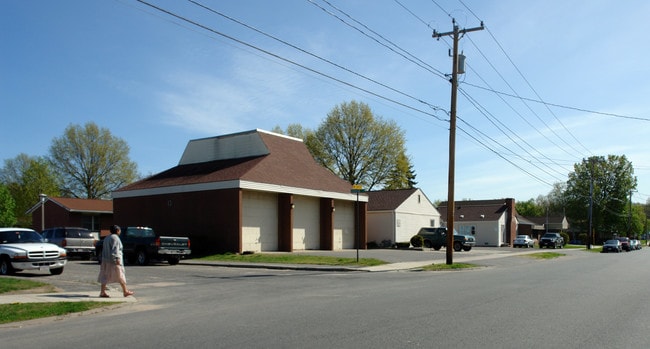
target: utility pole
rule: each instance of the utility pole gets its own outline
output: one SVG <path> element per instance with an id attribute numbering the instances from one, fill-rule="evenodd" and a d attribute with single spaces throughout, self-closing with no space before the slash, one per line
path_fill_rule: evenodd
<path id="1" fill-rule="evenodd" d="M 456 126 L 456 109 L 457 91 L 459 68 L 458 42 L 461 36 L 467 33 L 484 29 L 483 23 L 478 27 L 460 30 L 454 19 L 452 19 L 453 31 L 443 33 L 439 33 L 434 30 L 432 37 L 438 39 L 444 36 L 451 36 L 453 40 L 453 61 L 451 83 L 451 97 L 450 120 L 449 149 L 448 195 L 447 208 L 447 236 L 446 259 L 446 265 L 453 265 L 454 223 L 455 205 L 454 196 L 455 174 L 455 160 Z M 463 69 L 460 73 L 465 73 Z"/>

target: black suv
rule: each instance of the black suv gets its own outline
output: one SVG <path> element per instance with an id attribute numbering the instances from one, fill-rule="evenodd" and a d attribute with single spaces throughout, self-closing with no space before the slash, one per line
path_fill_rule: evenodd
<path id="1" fill-rule="evenodd" d="M 539 247 L 540 249 L 544 247 L 551 248 L 563 248 L 564 244 L 564 240 L 562 236 L 558 233 L 545 233 L 539 241 Z"/>

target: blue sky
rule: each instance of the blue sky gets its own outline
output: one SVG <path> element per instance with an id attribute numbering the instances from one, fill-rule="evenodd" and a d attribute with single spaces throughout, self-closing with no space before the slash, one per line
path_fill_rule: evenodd
<path id="1" fill-rule="evenodd" d="M 334 106 L 354 99 L 368 104 L 377 116 L 395 121 L 404 130 L 418 185 L 431 200 L 447 200 L 450 86 L 444 74 L 451 73 L 450 39 L 433 40 L 432 31 L 446 32 L 452 30 L 452 16 L 461 28 L 478 27 L 483 20 L 486 30 L 469 33 L 460 40 L 460 48 L 466 57 L 466 73 L 460 77 L 455 198 L 480 200 L 512 197 L 522 201 L 549 193 L 553 183 L 565 181 L 574 164 L 592 155 L 625 155 L 632 163 L 640 185 L 632 200 L 644 203 L 650 196 L 650 79 L 648 34 L 650 1 L 597 1 L 361 0 L 197 1 L 212 11 L 187 1 L 147 0 L 154 5 L 201 26 L 197 26 L 134 0 L 0 1 L 0 161 L 24 153 L 34 156 L 47 155 L 53 137 L 60 137 L 67 125 L 94 122 L 129 143 L 131 156 L 144 176 L 176 166 L 188 140 L 249 130 L 282 127 L 295 123 L 315 130 Z M 226 18 L 230 17 L 259 31 L 253 30 Z"/>

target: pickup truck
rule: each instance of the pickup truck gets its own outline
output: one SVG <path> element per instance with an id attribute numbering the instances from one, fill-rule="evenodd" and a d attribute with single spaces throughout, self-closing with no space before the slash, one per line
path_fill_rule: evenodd
<path id="1" fill-rule="evenodd" d="M 147 265 L 151 259 L 166 260 L 171 266 L 179 263 L 180 259 L 190 255 L 191 251 L 190 239 L 186 237 L 158 236 L 151 227 L 123 227 L 121 230 L 120 239 L 123 245 L 124 257 L 130 264 Z M 103 240 L 101 240 L 95 244 L 95 252 L 97 260 L 101 265 L 101 260 Z"/>
<path id="2" fill-rule="evenodd" d="M 539 247 L 540 249 L 544 247 L 551 248 L 563 248 L 564 244 L 564 240 L 560 233 L 546 233 L 540 238 L 539 243 Z"/>
<path id="3" fill-rule="evenodd" d="M 10 275 L 23 270 L 48 270 L 53 275 L 58 275 L 62 273 L 67 262 L 67 254 L 66 250 L 56 245 L 50 243 L 46 243 L 40 234 L 33 230 L 24 228 L 0 228 L 0 275 Z"/>
<path id="4" fill-rule="evenodd" d="M 415 247 L 421 247 L 420 243 L 427 248 L 432 248 L 435 250 L 439 250 L 443 247 L 447 247 L 447 229 L 443 227 L 433 228 L 435 227 L 424 227 L 419 230 L 416 236 L 412 237 L 410 242 Z M 461 249 L 465 251 L 470 251 L 473 246 L 475 246 L 475 239 L 473 236 L 465 235 L 461 235 L 454 231 L 454 240 L 453 247 L 455 251 L 461 251 Z"/>

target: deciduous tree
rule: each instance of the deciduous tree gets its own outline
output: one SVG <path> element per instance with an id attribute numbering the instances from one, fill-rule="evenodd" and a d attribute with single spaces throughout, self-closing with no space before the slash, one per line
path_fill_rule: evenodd
<path id="1" fill-rule="evenodd" d="M 107 198 L 111 192 L 137 179 L 137 165 L 129 159 L 129 147 L 125 141 L 112 135 L 108 129 L 98 127 L 95 123 L 89 122 L 85 126 L 71 125 L 65 129 L 63 136 L 54 139 L 50 148 L 50 162 L 53 168 L 62 176 L 62 191 L 67 196 L 92 199 Z"/>
<path id="2" fill-rule="evenodd" d="M 595 156 L 574 165 L 574 171 L 569 176 L 565 193 L 566 212 L 574 227 L 578 227 L 587 233 L 589 220 L 588 216 L 590 201 L 592 205 L 592 227 L 600 239 L 607 237 L 614 232 L 624 236 L 628 234 L 628 219 L 629 193 L 637 187 L 637 180 L 633 172 L 633 166 L 625 156 L 609 155 L 607 157 Z M 590 195 L 590 188 L 593 184 L 593 190 Z"/>
<path id="3" fill-rule="evenodd" d="M 366 190 L 372 190 L 375 186 L 387 183 L 391 173 L 397 166 L 400 155 L 405 154 L 405 146 L 404 132 L 392 121 L 388 121 L 374 115 L 369 106 L 363 103 L 353 101 L 348 103 L 343 103 L 332 109 L 325 120 L 314 133 L 305 140 L 306 144 L 316 161 L 352 184 L 361 184 Z"/>
<path id="4" fill-rule="evenodd" d="M 17 220 L 16 225 L 24 227 L 32 227 L 32 216 L 26 213 L 27 210 L 39 201 L 39 195 L 44 194 L 51 196 L 60 196 L 58 177 L 44 157 L 31 157 L 25 154 L 20 154 L 14 158 L 5 160 L 4 166 L 0 171 L 0 181 L 5 184 L 15 202 L 14 214 Z"/>
<path id="5" fill-rule="evenodd" d="M 15 202 L 8 189 L 5 185 L 0 183 L 0 227 L 6 227 L 15 226 L 17 222 L 15 211 Z"/>

